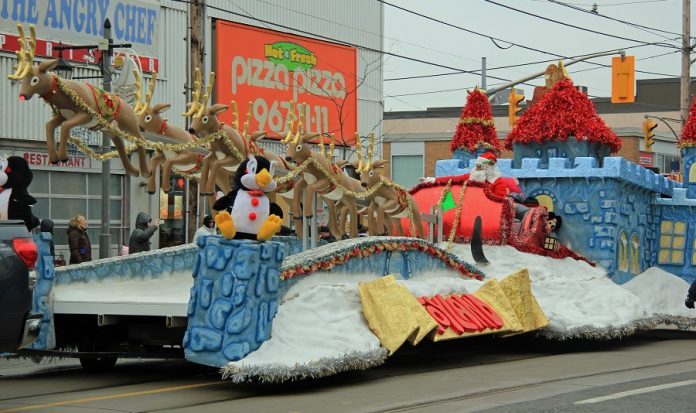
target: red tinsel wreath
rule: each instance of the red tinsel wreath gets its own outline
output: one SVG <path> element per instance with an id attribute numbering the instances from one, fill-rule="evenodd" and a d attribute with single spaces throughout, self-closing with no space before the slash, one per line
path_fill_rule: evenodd
<path id="1" fill-rule="evenodd" d="M 618 152 L 622 146 L 622 142 L 597 114 L 593 105 L 589 98 L 577 89 L 570 79 L 563 79 L 555 84 L 552 89 L 545 94 L 538 103 L 528 109 L 519 120 L 506 139 L 505 144 L 506 149 L 512 149 L 514 143 L 522 144 L 529 143 L 540 143 L 558 139 L 564 141 L 569 137 L 574 137 L 578 140 L 587 140 L 591 142 L 601 143 L 609 146 L 612 153 Z"/>
<path id="2" fill-rule="evenodd" d="M 688 119 L 684 127 L 678 140 L 678 146 L 681 148 L 692 147 L 696 147 L 696 99 L 694 99 L 691 105 Z"/>
<path id="3" fill-rule="evenodd" d="M 481 143 L 488 144 L 498 151 L 502 150 L 498 140 L 495 127 L 493 123 L 492 110 L 487 96 L 478 88 L 473 91 L 469 92 L 466 103 L 462 110 L 460 121 L 457 125 L 450 148 L 452 152 L 458 149 L 467 150 L 473 153 Z"/>

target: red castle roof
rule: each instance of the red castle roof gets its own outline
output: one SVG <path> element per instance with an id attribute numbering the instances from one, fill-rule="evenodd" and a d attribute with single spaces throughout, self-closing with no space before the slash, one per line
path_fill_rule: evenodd
<path id="1" fill-rule="evenodd" d="M 597 114 L 592 103 L 586 95 L 577 90 L 570 79 L 564 79 L 559 81 L 543 96 L 539 102 L 528 109 L 520 118 L 506 139 L 505 148 L 512 149 L 512 144 L 541 143 L 546 141 L 565 140 L 572 135 L 578 140 L 585 140 L 604 144 L 609 146 L 612 153 L 618 152 L 622 145 L 621 141 Z"/>
<path id="2" fill-rule="evenodd" d="M 461 116 L 456 128 L 450 148 L 453 153 L 457 149 L 467 150 L 473 153 L 480 146 L 500 152 L 501 146 L 498 140 L 492 114 L 492 110 L 488 98 L 479 88 L 469 92 L 466 103 L 462 110 Z"/>
<path id="3" fill-rule="evenodd" d="M 684 127 L 678 140 L 678 145 L 680 148 L 691 147 L 696 147 L 696 99 L 694 99 L 691 105 L 689 115 L 686 123 Z"/>

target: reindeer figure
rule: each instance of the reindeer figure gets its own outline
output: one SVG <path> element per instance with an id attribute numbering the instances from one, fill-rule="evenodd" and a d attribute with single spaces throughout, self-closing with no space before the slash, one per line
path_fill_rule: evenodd
<path id="1" fill-rule="evenodd" d="M 263 136 L 266 132 L 257 132 L 246 138 L 251 114 L 250 108 L 242 135 L 238 130 L 236 119 L 233 127 L 220 122 L 217 115 L 229 109 L 229 105 L 215 104 L 208 108 L 207 104 L 214 80 L 214 73 L 211 74 L 206 94 L 199 100 L 200 94 L 193 94 L 194 100 L 189 106 L 189 111 L 183 115 L 193 117 L 193 121 L 189 128 L 189 132 L 200 138 L 210 135 L 221 130 L 225 133 L 228 143 L 222 137 L 210 143 L 209 149 L 211 153 L 204 158 L 201 173 L 201 193 L 207 195 L 214 193 L 214 181 L 208 178 L 212 176 L 217 176 L 221 169 L 226 169 L 233 172 L 239 164 L 251 152 L 261 154 L 282 169 L 285 165 L 282 158 L 271 152 L 265 152 L 253 143 L 258 139 Z"/>
<path id="2" fill-rule="evenodd" d="M 300 118 L 297 132 L 293 137 L 290 133 L 282 142 L 288 145 L 286 160 L 301 164 L 311 160 L 304 170 L 302 181 L 296 184 L 297 195 L 303 193 L 303 211 L 300 211 L 300 197 L 296 196 L 293 200 L 293 215 L 295 219 L 301 219 L 301 214 L 310 219 L 312 215 L 312 206 L 315 194 L 319 194 L 327 203 L 329 211 L 329 230 L 339 240 L 345 233 L 345 220 L 339 229 L 336 209 L 339 208 L 346 211 L 350 218 L 351 227 L 350 232 L 351 237 L 358 237 L 358 217 L 356 199 L 345 194 L 343 188 L 356 192 L 364 191 L 359 181 L 346 175 L 340 168 L 331 162 L 334 144 L 332 135 L 331 147 L 328 154 L 324 153 L 323 137 L 320 138 L 321 153 L 312 152 L 309 141 L 317 137 L 317 134 L 301 134 L 304 110 L 300 110 Z M 339 186 L 334 185 L 325 173 L 330 173 Z M 300 231 L 297 236 L 303 236 Z"/>
<path id="3" fill-rule="evenodd" d="M 160 115 L 169 109 L 172 105 L 160 103 L 150 107 L 155 87 L 157 74 L 153 72 L 153 77 L 150 83 L 148 92 L 142 102 L 142 83 L 138 73 L 134 71 L 136 90 L 136 105 L 134 110 L 138 117 L 139 126 L 141 130 L 165 136 L 173 139 L 182 144 L 197 142 L 194 136 L 185 130 L 168 124 L 168 120 Z M 171 191 L 170 178 L 173 167 L 185 172 L 193 172 L 200 166 L 203 156 L 189 150 L 173 151 L 169 150 L 157 151 L 150 161 L 151 176 L 148 180 L 148 192 L 153 195 L 156 190 L 156 182 L 157 172 L 162 166 L 161 177 L 162 181 L 161 188 L 166 194 Z M 216 178 L 216 184 L 226 193 L 230 191 L 229 174 L 223 171 Z"/>
<path id="4" fill-rule="evenodd" d="M 383 235 L 387 226 L 391 227 L 390 221 L 395 224 L 399 235 L 403 235 L 404 231 L 400 219 L 412 216 L 412 224 L 420 238 L 424 237 L 423 229 L 419 210 L 415 201 L 405 189 L 397 185 L 380 175 L 379 169 L 385 166 L 388 161 L 381 159 L 372 162 L 374 143 L 374 134 L 370 134 L 370 145 L 367 158 L 367 165 L 362 162 L 362 150 L 359 139 L 356 139 L 359 161 L 353 161 L 352 164 L 361 177 L 361 184 L 365 189 L 381 184 L 367 199 L 371 202 L 368 208 L 368 228 L 371 235 Z M 410 236 L 416 236 L 413 232 Z"/>
<path id="5" fill-rule="evenodd" d="M 118 128 L 134 137 L 142 139 L 136 116 L 131 108 L 116 96 L 101 90 L 87 83 L 61 79 L 50 71 L 57 66 L 58 61 L 54 59 L 47 60 L 33 67 L 36 38 L 34 26 L 30 26 L 30 41 L 26 43 L 23 26 L 18 24 L 20 48 L 16 53 L 19 61 L 15 74 L 8 75 L 9 79 L 22 82 L 19 97 L 21 101 L 28 101 L 36 94 L 52 107 L 54 115 L 46 125 L 46 135 L 48 154 L 51 164 L 68 160 L 67 143 L 72 128 L 82 125 L 87 128 L 102 128 L 91 115 L 72 100 L 74 99 L 60 88 L 61 82 L 90 109 L 117 124 Z M 124 142 L 120 137 L 111 136 L 125 169 L 130 176 L 138 176 L 141 172 L 144 177 L 149 177 L 147 155 L 144 147 L 138 146 L 140 170 L 131 164 Z M 60 126 L 60 144 L 57 152 L 54 131 Z"/>

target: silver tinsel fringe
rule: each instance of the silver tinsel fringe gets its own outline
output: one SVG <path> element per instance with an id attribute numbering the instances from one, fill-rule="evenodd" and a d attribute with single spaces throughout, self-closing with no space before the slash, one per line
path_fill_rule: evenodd
<path id="1" fill-rule="evenodd" d="M 247 367 L 227 366 L 221 369 L 222 379 L 229 379 L 236 383 L 252 382 L 265 383 L 278 383 L 318 378 L 334 375 L 341 372 L 357 370 L 364 370 L 384 364 L 388 355 L 388 350 L 381 348 L 372 351 L 362 352 L 356 351 L 349 353 L 342 357 L 330 358 L 324 358 L 301 365 L 296 365 L 292 367 L 276 365 L 252 366 Z"/>
<path id="2" fill-rule="evenodd" d="M 536 335 L 548 339 L 561 341 L 575 339 L 610 340 L 623 338 L 634 334 L 639 331 L 646 331 L 654 329 L 659 325 L 673 325 L 681 330 L 685 330 L 696 327 L 696 317 L 678 316 L 666 314 L 657 314 L 651 317 L 635 320 L 626 324 L 617 326 L 599 327 L 591 325 L 587 325 L 563 331 L 555 331 L 547 328 L 539 331 Z"/>

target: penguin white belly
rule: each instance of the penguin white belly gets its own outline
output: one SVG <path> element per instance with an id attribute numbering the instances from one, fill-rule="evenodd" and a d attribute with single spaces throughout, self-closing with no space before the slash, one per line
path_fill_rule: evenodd
<path id="1" fill-rule="evenodd" d="M 12 188 L 8 188 L 1 192 L 0 193 L 0 220 L 5 220 L 9 219 L 8 215 L 9 211 L 9 204 L 10 196 L 12 192 Z"/>
<path id="2" fill-rule="evenodd" d="M 251 196 L 247 191 L 239 190 L 236 197 L 233 205 L 231 214 L 237 231 L 252 234 L 257 234 L 261 226 L 269 216 L 270 206 L 269 198 L 265 195 L 259 196 Z"/>

